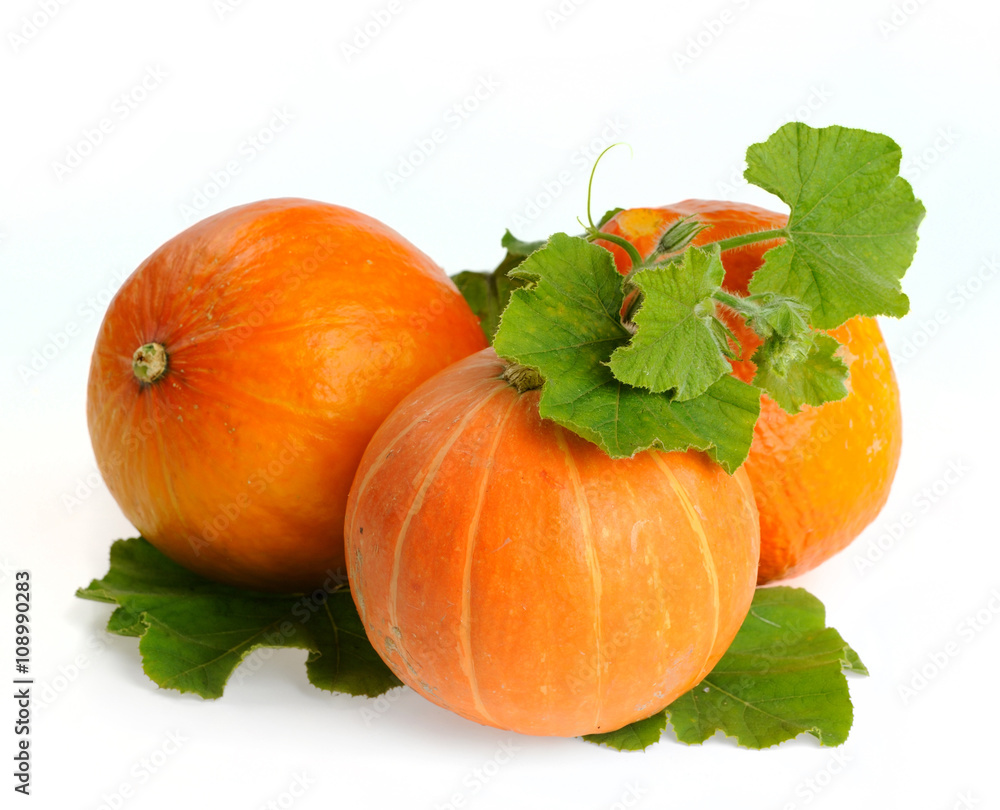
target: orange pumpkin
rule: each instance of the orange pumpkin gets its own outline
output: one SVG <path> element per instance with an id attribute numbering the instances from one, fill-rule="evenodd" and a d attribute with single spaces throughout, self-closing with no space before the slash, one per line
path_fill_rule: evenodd
<path id="1" fill-rule="evenodd" d="M 762 583 L 804 573 L 846 547 L 877 516 L 888 496 L 901 451 L 901 420 L 898 389 L 888 352 L 875 319 L 860 316 L 829 332 L 844 345 L 843 356 L 850 366 L 849 394 L 845 399 L 815 407 L 806 406 L 799 414 L 789 415 L 767 396 L 762 396 L 761 413 L 745 469 L 752 483 L 761 520 L 761 551 L 758 581 Z M 696 237 L 694 244 L 785 226 L 786 216 L 749 205 L 717 201 L 688 200 L 671 206 L 627 210 L 616 215 L 601 230 L 627 238 L 644 257 L 650 255 L 663 231 L 680 217 L 694 215 L 709 227 Z M 781 242 L 774 240 L 726 251 L 721 255 L 726 272 L 724 287 L 731 292 L 745 295 L 750 278 L 763 261 L 763 252 Z M 749 358 L 761 341 L 736 317 L 726 316 L 727 323 L 740 340 L 742 360 L 733 364 L 735 375 L 750 382 L 756 370 Z M 617 246 L 601 241 L 614 255 L 619 270 L 624 273 L 632 266 L 627 254 Z"/>
<path id="2" fill-rule="evenodd" d="M 343 523 L 348 491 L 362 452 L 380 422 L 403 396 L 440 369 L 485 346 L 477 320 L 444 272 L 409 242 L 378 221 L 346 208 L 298 199 L 276 199 L 240 206 L 204 220 L 164 244 L 129 277 L 108 308 L 93 355 L 88 390 L 88 424 L 99 469 L 124 514 L 151 543 L 179 563 L 212 579 L 256 589 L 292 591 L 316 587 L 343 566 Z"/>
<path id="3" fill-rule="evenodd" d="M 538 415 L 539 390 L 520 393 L 500 377 L 506 366 L 490 348 L 452 366 L 407 396 L 378 430 L 365 453 L 350 494 L 345 531 L 349 580 L 370 641 L 399 678 L 426 698 L 479 723 L 530 734 L 568 736 L 609 731 L 651 715 L 697 684 L 723 655 L 747 614 L 754 590 L 758 550 L 757 515 L 749 482 L 741 470 L 731 477 L 702 453 L 643 452 L 630 459 L 612 460 L 599 448 Z"/>

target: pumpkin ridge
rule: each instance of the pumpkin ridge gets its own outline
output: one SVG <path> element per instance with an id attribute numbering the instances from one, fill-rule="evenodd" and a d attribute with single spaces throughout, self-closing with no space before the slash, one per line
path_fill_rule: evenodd
<path id="1" fill-rule="evenodd" d="M 712 638 L 707 648 L 706 659 L 702 666 L 698 680 L 707 673 L 719 632 L 720 604 L 718 573 L 704 529 L 704 526 L 693 505 L 688 494 L 680 482 L 658 454 L 654 452 L 653 457 L 655 465 L 663 472 L 675 494 L 698 540 L 706 572 L 713 594 L 713 625 Z"/>
<path id="2" fill-rule="evenodd" d="M 475 508 L 467 534 L 467 545 L 463 576 L 460 633 L 459 643 L 462 654 L 460 661 L 464 672 L 469 680 L 469 685 L 476 711 L 491 724 L 496 725 L 496 721 L 483 704 L 476 677 L 474 657 L 472 653 L 471 610 L 471 582 L 475 542 L 484 505 L 487 488 L 502 435 L 511 414 L 518 403 L 519 397 L 514 395 L 499 421 L 488 453 L 483 462 L 484 472 L 481 480 Z"/>
<path id="3" fill-rule="evenodd" d="M 475 416 L 496 396 L 507 388 L 506 384 L 496 386 L 495 390 L 487 394 L 472 408 L 463 417 L 460 422 L 449 431 L 446 439 L 428 465 L 424 468 L 421 482 L 414 495 L 407 513 L 401 525 L 393 545 L 393 562 L 390 579 L 389 596 L 389 623 L 396 635 L 396 644 L 401 660 L 408 665 L 398 618 L 398 591 L 400 567 L 404 542 L 412 521 L 422 507 L 424 499 L 443 463 L 448 454 Z"/>
<path id="4" fill-rule="evenodd" d="M 596 677 L 595 681 L 596 709 L 594 724 L 595 729 L 601 729 L 599 720 L 602 707 L 603 677 L 604 663 L 602 659 L 603 640 L 601 622 L 602 579 L 593 534 L 593 529 L 589 503 L 580 478 L 579 470 L 568 443 L 563 428 L 556 426 L 554 435 L 566 459 L 567 468 L 577 504 L 584 541 L 584 553 L 593 583 L 595 619 L 595 644 L 596 648 L 595 663 Z"/>
<path id="5" fill-rule="evenodd" d="M 399 431 L 383 449 L 379 456 L 368 468 L 364 477 L 358 484 L 357 488 L 361 490 L 366 489 L 370 481 L 376 475 L 390 455 L 393 449 L 418 425 L 422 423 L 423 419 L 414 419 L 407 427 Z M 444 408 L 461 398 L 466 397 L 470 391 L 475 391 L 477 386 L 473 386 L 468 391 L 459 391 L 436 404 L 438 408 Z M 495 384 L 497 380 L 489 380 L 479 384 Z"/>

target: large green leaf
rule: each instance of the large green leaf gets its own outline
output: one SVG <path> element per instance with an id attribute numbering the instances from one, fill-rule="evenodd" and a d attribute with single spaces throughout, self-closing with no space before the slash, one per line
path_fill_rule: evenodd
<path id="1" fill-rule="evenodd" d="M 628 345 L 615 350 L 610 359 L 610 368 L 617 379 L 630 385 L 660 393 L 669 392 L 675 401 L 684 401 L 700 395 L 731 369 L 726 356 L 728 347 L 727 338 L 716 317 L 714 295 L 721 286 L 725 273 L 718 250 L 703 250 L 691 247 L 678 260 L 637 271 L 632 281 L 642 294 L 643 304 L 634 318 L 636 334 Z"/>
<path id="2" fill-rule="evenodd" d="M 825 745 L 839 745 L 846 740 L 853 721 L 853 709 L 844 670 L 868 674 L 858 657 L 836 630 L 825 626 L 825 609 L 820 601 L 804 590 L 785 587 L 758 588 L 748 615 L 728 651 L 700 684 L 679 698 L 658 715 L 664 722 L 647 719 L 610 733 L 586 736 L 588 741 L 623 749 L 644 748 L 658 739 L 657 723 L 662 730 L 667 716 L 679 740 L 691 744 L 703 742 L 720 730 L 747 748 L 766 748 L 808 732 Z"/>
<path id="3" fill-rule="evenodd" d="M 539 405 L 540 413 L 602 447 L 613 458 L 628 457 L 651 446 L 669 450 L 701 449 L 733 472 L 748 454 L 759 409 L 759 393 L 755 388 L 725 375 L 698 397 L 674 403 L 669 395 L 632 387 L 616 379 L 608 364 L 614 350 L 627 344 L 631 336 L 621 323 L 622 280 L 608 251 L 581 238 L 557 234 L 511 273 L 528 284 L 513 293 L 493 343 L 500 356 L 537 370 L 545 380 Z"/>
<path id="4" fill-rule="evenodd" d="M 908 311 L 909 301 L 900 289 L 900 280 L 910 264 L 917 245 L 917 228 L 925 213 L 907 181 L 898 175 L 902 151 L 889 136 L 837 126 L 817 129 L 795 122 L 784 125 L 765 141 L 748 148 L 746 180 L 780 197 L 791 208 L 786 243 L 767 252 L 763 266 L 752 276 L 750 293 L 774 292 L 796 298 L 810 307 L 812 325 L 820 329 L 834 328 L 855 315 L 888 315 L 900 317 Z"/>
<path id="5" fill-rule="evenodd" d="M 289 647 L 309 650 L 307 670 L 310 682 L 321 688 L 356 695 L 378 695 L 400 683 L 370 646 L 348 589 L 335 587 L 318 589 L 314 594 L 277 594 L 259 593 L 211 582 L 172 562 L 141 537 L 114 542 L 108 574 L 76 592 L 79 597 L 118 605 L 107 623 L 109 632 L 138 638 L 145 673 L 160 686 L 212 698 L 221 696 L 227 681 L 242 659 L 259 647 Z"/>

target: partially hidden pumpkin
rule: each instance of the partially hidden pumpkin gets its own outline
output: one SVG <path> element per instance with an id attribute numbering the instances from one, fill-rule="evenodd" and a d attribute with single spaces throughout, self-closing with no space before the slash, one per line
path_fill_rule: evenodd
<path id="1" fill-rule="evenodd" d="M 888 497 L 901 451 L 901 416 L 898 389 L 889 354 L 875 319 L 857 316 L 829 333 L 844 344 L 843 357 L 850 369 L 848 397 L 816 407 L 805 406 L 799 414 L 790 415 L 764 394 L 751 450 L 744 467 L 753 486 L 761 523 L 761 552 L 758 579 L 760 584 L 805 573 L 849 545 L 878 514 Z M 645 258 L 652 252 L 665 229 L 682 217 L 693 216 L 708 227 L 694 239 L 694 245 L 785 226 L 786 216 L 747 204 L 718 201 L 688 200 L 668 207 L 627 209 L 613 217 L 601 230 L 627 238 Z M 724 287 L 731 292 L 745 295 L 750 278 L 762 264 L 764 251 L 780 243 L 772 240 L 724 251 L 721 256 L 726 272 Z M 723 313 L 741 345 L 741 360 L 733 364 L 736 377 L 751 381 L 756 369 L 749 359 L 761 340 L 737 318 Z M 627 272 L 632 265 L 625 251 L 609 242 L 598 242 L 612 251 L 620 272 Z"/>
<path id="2" fill-rule="evenodd" d="M 406 397 L 375 434 L 362 459 L 350 496 L 345 528 L 348 571 L 353 595 L 371 643 L 400 679 L 429 700 L 479 723 L 529 734 L 568 736 L 610 731 L 655 713 L 702 680 L 727 649 L 748 611 L 755 585 L 758 553 L 758 519 L 749 482 L 742 469 L 731 477 L 702 453 L 643 452 L 630 459 L 613 460 L 597 447 L 538 415 L 538 389 L 520 393 L 501 377 L 507 365 L 489 348 L 450 367 Z"/>
<path id="3" fill-rule="evenodd" d="M 486 345 L 477 320 L 450 280 L 433 261 L 386 225 L 348 208 L 299 199 L 275 199 L 240 206 L 201 221 L 161 246 L 128 278 L 112 302 L 101 326 L 91 364 L 86 413 L 99 470 L 125 515 L 153 545 L 182 565 L 215 580 L 255 589 L 295 591 L 316 587 L 344 568 L 343 525 L 348 490 L 364 448 L 381 421 L 402 397 L 437 371 Z"/>

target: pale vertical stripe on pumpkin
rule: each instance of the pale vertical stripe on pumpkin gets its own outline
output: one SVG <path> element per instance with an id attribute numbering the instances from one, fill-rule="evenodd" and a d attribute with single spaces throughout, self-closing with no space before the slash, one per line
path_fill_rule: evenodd
<path id="1" fill-rule="evenodd" d="M 354 488 L 358 493 L 367 491 L 368 486 L 371 481 L 391 456 L 393 451 L 417 425 L 425 424 L 426 413 L 422 416 L 413 418 L 402 430 L 395 432 L 391 440 L 380 449 L 377 457 L 369 464 L 364 477 Z M 466 397 L 480 385 L 493 382 L 492 379 L 478 383 L 467 390 L 461 390 L 443 399 L 435 405 L 435 412 L 445 409 L 458 400 Z M 346 518 L 346 524 L 352 531 L 356 525 L 358 508 L 361 501 L 356 498 L 353 501 L 353 511 L 349 512 Z M 363 588 L 357 586 L 356 590 L 359 609 L 364 619 L 364 609 Z M 362 568 L 359 564 L 358 568 L 359 574 Z"/>
<path id="2" fill-rule="evenodd" d="M 712 641 L 707 645 L 706 657 L 701 668 L 701 675 L 706 675 L 718 635 L 720 614 L 720 593 L 717 570 L 701 520 L 694 507 L 687 492 L 657 452 L 653 452 L 652 457 L 658 468 L 664 473 L 676 495 L 698 539 L 704 566 L 712 592 L 714 605 Z"/>
<path id="3" fill-rule="evenodd" d="M 390 455 L 392 450 L 416 427 L 425 422 L 426 415 L 422 415 L 418 418 L 414 418 L 404 429 L 397 432 L 389 443 L 383 448 L 378 457 L 369 466 L 364 477 L 356 488 L 358 492 L 365 492 L 371 479 L 376 475 Z M 458 399 L 469 396 L 479 386 L 474 386 L 466 390 L 462 390 L 436 403 L 436 410 L 444 409 Z M 488 380 L 483 383 L 493 383 L 495 380 Z"/>
<path id="4" fill-rule="evenodd" d="M 502 392 L 507 385 L 497 385 L 495 389 L 482 398 L 449 432 L 446 439 L 428 466 L 424 468 L 421 482 L 415 494 L 395 540 L 393 564 L 390 580 L 389 609 L 389 624 L 396 637 L 395 641 L 401 660 L 407 667 L 412 668 L 407 659 L 402 629 L 399 625 L 397 609 L 399 576 L 403 545 L 412 520 L 422 508 L 424 499 L 443 463 L 448 453 L 472 420 L 489 402 L 495 396 Z M 417 422 L 425 421 L 423 415 Z M 496 380 L 491 380 L 491 384 L 496 384 Z"/>
<path id="5" fill-rule="evenodd" d="M 519 396 L 512 396 L 510 403 L 499 421 L 483 465 L 484 470 L 480 483 L 474 511 L 467 533 L 467 543 L 463 574 L 460 633 L 459 643 L 461 667 L 469 681 L 471 694 L 476 711 L 489 723 L 497 725 L 497 722 L 483 704 L 476 677 L 472 648 L 471 611 L 471 581 L 476 538 L 485 500 L 488 483 L 503 431 L 514 408 L 518 404 Z M 507 383 L 500 383 L 501 387 L 507 387 Z"/>
<path id="6" fill-rule="evenodd" d="M 556 424 L 554 432 L 557 442 L 565 457 L 577 504 L 584 541 L 584 554 L 593 584 L 595 617 L 596 661 L 596 705 L 594 728 L 600 729 L 600 716 L 603 700 L 603 669 L 604 665 L 602 653 L 603 643 L 601 621 L 602 580 L 594 543 L 592 523 L 589 506 L 576 462 L 566 441 L 564 430 Z"/>

